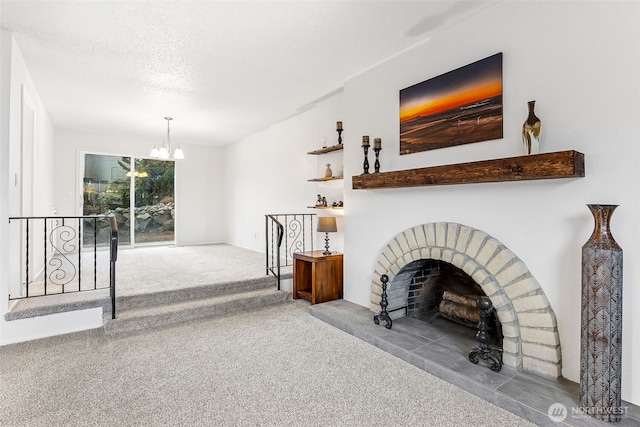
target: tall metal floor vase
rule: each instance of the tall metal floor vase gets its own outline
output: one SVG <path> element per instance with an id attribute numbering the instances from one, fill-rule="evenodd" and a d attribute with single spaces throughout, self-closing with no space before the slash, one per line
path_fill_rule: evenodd
<path id="1" fill-rule="evenodd" d="M 592 235 L 582 248 L 582 295 L 581 328 L 580 407 L 600 421 L 615 422 L 620 421 L 623 409 L 621 405 L 621 366 L 622 318 L 623 251 L 614 239 L 610 230 L 610 219 L 617 205 L 605 205 L 589 204 L 588 207 L 594 216 L 595 226 Z"/>

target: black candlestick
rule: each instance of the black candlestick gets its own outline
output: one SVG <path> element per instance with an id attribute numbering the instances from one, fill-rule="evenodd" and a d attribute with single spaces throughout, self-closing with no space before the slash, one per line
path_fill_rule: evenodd
<path id="1" fill-rule="evenodd" d="M 382 275 L 380 279 L 382 283 L 382 290 L 380 306 L 381 306 L 381 310 L 380 314 L 374 315 L 373 319 L 375 324 L 378 325 L 380 322 L 380 320 L 384 320 L 386 322 L 385 326 L 388 330 L 392 328 L 392 320 L 389 315 L 386 309 L 388 305 L 387 295 L 386 288 L 387 290 L 388 275 Z"/>
<path id="2" fill-rule="evenodd" d="M 379 152 L 380 154 L 381 148 L 377 147 L 379 148 L 374 148 L 374 150 L 376 158 L 374 165 L 374 173 L 379 173 L 380 171 Z"/>
<path id="3" fill-rule="evenodd" d="M 369 146 L 368 144 L 366 145 L 362 145 L 362 147 L 364 151 L 364 160 L 363 167 L 364 171 L 363 174 L 369 174 L 369 170 L 368 151 Z"/>
<path id="4" fill-rule="evenodd" d="M 338 144 L 342 144 L 342 139 L 341 134 L 343 130 L 344 129 L 337 129 L 338 135 Z"/>

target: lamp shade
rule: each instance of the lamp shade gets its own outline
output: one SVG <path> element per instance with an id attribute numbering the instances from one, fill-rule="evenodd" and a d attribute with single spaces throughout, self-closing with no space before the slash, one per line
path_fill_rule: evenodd
<path id="1" fill-rule="evenodd" d="M 178 145 L 178 147 L 175 151 L 173 156 L 175 160 L 176 159 L 183 159 L 185 158 L 184 153 L 180 147 Z"/>
<path id="2" fill-rule="evenodd" d="M 164 160 L 169 159 L 169 152 L 167 148 L 163 145 L 159 150 L 159 158 Z"/>
<path id="3" fill-rule="evenodd" d="M 336 219 L 335 217 L 319 217 L 318 220 L 317 231 L 320 232 L 337 232 L 337 228 Z"/>

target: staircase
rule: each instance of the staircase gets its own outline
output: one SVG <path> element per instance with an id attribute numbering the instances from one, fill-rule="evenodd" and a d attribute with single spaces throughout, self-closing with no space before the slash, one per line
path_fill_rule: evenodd
<path id="1" fill-rule="evenodd" d="M 117 297 L 117 319 L 111 319 L 111 305 L 108 290 L 100 290 L 93 292 L 81 292 L 61 294 L 43 298 L 32 298 L 14 302 L 10 311 L 4 316 L 7 321 L 23 319 L 98 307 L 103 307 L 104 328 L 105 334 L 116 334 L 131 333 L 151 328 L 160 327 L 206 317 L 222 316 L 230 313 L 283 303 L 292 299 L 290 293 L 276 290 L 276 278 L 271 275 L 239 281 L 179 288 Z"/>
<path id="2" fill-rule="evenodd" d="M 222 316 L 233 312 L 252 309 L 282 303 L 290 299 L 290 293 L 276 290 L 276 278 L 269 276 L 237 282 L 233 282 L 204 286 L 197 286 L 159 292 L 117 297 L 117 319 L 108 319 L 106 311 L 104 329 L 106 334 L 115 334 L 130 333 L 156 327 L 170 325 L 206 317 Z"/>

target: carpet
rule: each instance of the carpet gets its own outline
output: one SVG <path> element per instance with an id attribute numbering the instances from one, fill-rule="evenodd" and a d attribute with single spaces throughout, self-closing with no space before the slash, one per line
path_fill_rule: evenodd
<path id="1" fill-rule="evenodd" d="M 203 319 L 133 335 L 107 336 L 100 329 L 0 347 L 0 424 L 15 426 L 105 426 L 237 426 L 241 425 L 270 426 L 528 426 L 533 424 L 437 378 L 311 316 L 305 301 L 293 301 L 279 305 L 218 318 Z"/>

